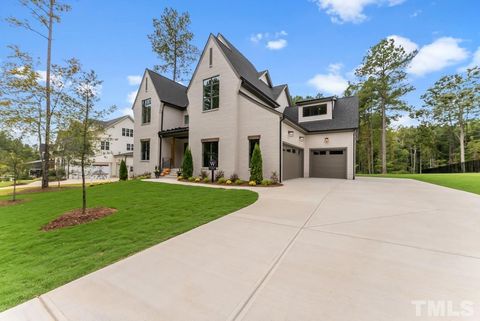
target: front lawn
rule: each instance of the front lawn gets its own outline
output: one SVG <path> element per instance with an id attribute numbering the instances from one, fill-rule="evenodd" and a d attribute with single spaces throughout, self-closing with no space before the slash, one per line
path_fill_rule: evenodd
<path id="1" fill-rule="evenodd" d="M 230 190 L 137 181 L 130 181 L 88 187 L 89 207 L 108 207 L 117 208 L 117 212 L 105 218 L 82 225 L 46 232 L 40 230 L 41 227 L 65 212 L 81 206 L 81 189 L 74 188 L 51 192 L 22 194 L 17 197 L 29 199 L 24 203 L 0 208 L 0 311 L 4 310 L 137 252 L 251 204 L 257 200 L 258 194 L 247 190 Z M 3 195 L 0 199 L 7 199 Z"/>
<path id="2" fill-rule="evenodd" d="M 13 186 L 13 181 L 0 181 L 0 187 L 6 187 Z M 36 181 L 34 180 L 18 180 L 17 183 L 17 185 L 24 185 Z"/>
<path id="3" fill-rule="evenodd" d="M 463 174 L 397 174 L 375 175 L 358 175 L 361 176 L 376 177 L 399 178 L 408 178 L 452 188 L 461 190 L 473 193 L 480 194 L 480 173 L 465 173 Z"/>

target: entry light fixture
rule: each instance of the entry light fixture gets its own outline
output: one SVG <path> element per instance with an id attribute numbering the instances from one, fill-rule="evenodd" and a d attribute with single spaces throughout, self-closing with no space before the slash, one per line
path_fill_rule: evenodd
<path id="1" fill-rule="evenodd" d="M 324 139 L 324 143 L 327 144 L 329 143 L 329 137 L 325 137 Z"/>
<path id="2" fill-rule="evenodd" d="M 304 141 L 304 136 L 299 136 L 299 141 L 302 142 Z"/>
<path id="3" fill-rule="evenodd" d="M 288 131 L 288 135 L 289 137 L 293 137 L 294 135 L 294 131 Z"/>

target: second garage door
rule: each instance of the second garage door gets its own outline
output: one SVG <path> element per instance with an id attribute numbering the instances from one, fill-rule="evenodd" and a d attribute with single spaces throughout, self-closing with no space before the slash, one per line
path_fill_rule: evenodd
<path id="1" fill-rule="evenodd" d="M 290 179 L 296 178 L 303 177 L 303 166 L 304 158 L 303 149 L 284 144 L 283 147 L 283 176 L 285 180 Z"/>
<path id="2" fill-rule="evenodd" d="M 347 156 L 346 149 L 333 149 L 329 150 L 310 150 L 310 177 L 333 178 L 347 178 Z"/>

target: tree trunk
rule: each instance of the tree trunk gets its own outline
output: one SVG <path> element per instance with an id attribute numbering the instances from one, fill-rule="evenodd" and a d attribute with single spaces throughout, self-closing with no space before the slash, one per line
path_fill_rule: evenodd
<path id="1" fill-rule="evenodd" d="M 461 169 L 462 173 L 465 173 L 465 129 L 463 124 L 460 124 L 460 132 L 459 136 L 460 146 L 460 155 Z"/>
<path id="2" fill-rule="evenodd" d="M 373 126 L 371 116 L 370 114 L 369 121 L 369 146 L 370 144 L 369 149 L 370 149 L 368 157 L 370 158 L 369 166 L 369 172 L 370 174 L 374 174 L 374 153 L 373 134 Z"/>
<path id="3" fill-rule="evenodd" d="M 87 150 L 86 151 L 87 143 L 87 132 L 88 128 L 89 110 L 89 99 L 87 95 L 86 106 L 86 110 L 84 122 L 83 135 L 82 153 L 81 158 L 81 164 L 82 186 L 82 213 L 85 214 L 86 210 L 86 201 L 87 203 L 86 196 L 85 172 L 84 168 L 85 166 L 85 157 Z"/>
<path id="4" fill-rule="evenodd" d="M 14 179 L 13 177 L 14 182 L 13 186 L 13 190 L 12 199 L 14 203 L 16 199 L 16 185 L 17 181 L 16 179 L 17 175 L 16 171 L 16 167 L 14 164 Z"/>
<path id="5" fill-rule="evenodd" d="M 416 173 L 416 147 L 414 147 L 413 150 L 413 159 L 412 172 L 413 174 Z"/>
<path id="6" fill-rule="evenodd" d="M 54 4 L 55 0 L 50 0 L 49 8 L 48 37 L 47 57 L 46 80 L 46 111 L 45 118 L 46 116 L 45 129 L 45 144 L 44 155 L 42 165 L 42 188 L 47 188 L 48 184 L 49 156 L 50 131 L 51 109 L 50 85 L 51 61 L 52 32 L 53 30 L 53 20 L 54 16 L 53 12 Z"/>
<path id="7" fill-rule="evenodd" d="M 386 174 L 387 172 L 387 162 L 386 153 L 387 155 L 386 146 L 386 107 L 384 102 L 383 101 L 381 105 L 382 119 L 382 133 L 381 142 L 382 162 L 382 174 Z"/>

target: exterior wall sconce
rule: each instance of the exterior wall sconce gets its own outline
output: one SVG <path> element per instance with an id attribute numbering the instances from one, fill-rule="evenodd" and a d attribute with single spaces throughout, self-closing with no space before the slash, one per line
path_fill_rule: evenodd
<path id="1" fill-rule="evenodd" d="M 325 137 L 324 139 L 324 143 L 327 144 L 329 143 L 329 137 Z"/>
<path id="2" fill-rule="evenodd" d="M 293 137 L 294 135 L 294 131 L 288 131 L 288 135 L 289 137 Z"/>
<path id="3" fill-rule="evenodd" d="M 304 136 L 299 136 L 299 140 L 300 142 L 304 142 Z"/>

